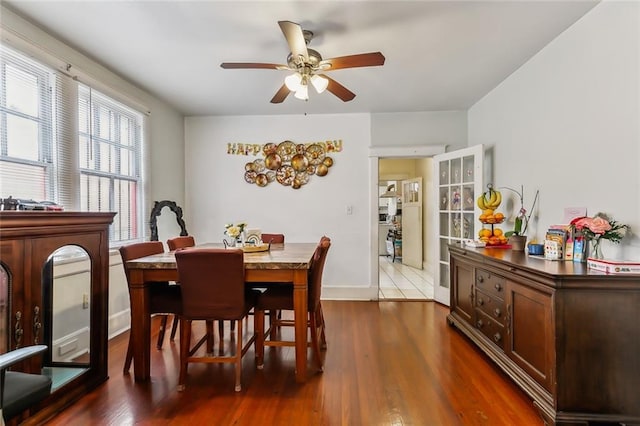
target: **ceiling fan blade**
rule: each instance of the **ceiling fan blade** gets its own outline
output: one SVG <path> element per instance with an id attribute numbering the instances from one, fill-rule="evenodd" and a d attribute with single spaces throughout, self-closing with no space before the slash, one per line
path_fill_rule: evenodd
<path id="1" fill-rule="evenodd" d="M 287 88 L 287 86 L 283 84 L 282 86 L 270 101 L 272 103 L 281 103 L 284 101 L 291 91 Z"/>
<path id="2" fill-rule="evenodd" d="M 325 71 L 330 71 L 339 69 L 360 67 L 379 66 L 384 65 L 385 59 L 381 52 L 372 52 L 370 53 L 358 54 L 327 59 L 320 62 L 319 67 Z"/>
<path id="3" fill-rule="evenodd" d="M 260 63 L 243 63 L 227 62 L 223 62 L 220 66 L 225 69 L 267 69 L 288 70 L 289 68 L 288 66 L 280 64 Z"/>
<path id="4" fill-rule="evenodd" d="M 345 87 L 336 81 L 329 77 L 325 75 L 320 75 L 329 81 L 326 91 L 327 90 L 332 93 L 343 101 L 346 102 L 350 101 L 355 98 L 356 95 Z"/>
<path id="5" fill-rule="evenodd" d="M 290 48 L 293 58 L 303 57 L 305 62 L 309 61 L 308 53 L 304 36 L 302 29 L 299 24 L 288 21 L 279 21 L 278 23 L 285 37 Z"/>

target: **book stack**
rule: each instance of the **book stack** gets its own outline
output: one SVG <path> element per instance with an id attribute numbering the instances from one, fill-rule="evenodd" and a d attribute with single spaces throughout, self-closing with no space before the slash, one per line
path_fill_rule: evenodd
<path id="1" fill-rule="evenodd" d="M 545 238 L 545 258 L 555 260 L 566 260 L 573 259 L 574 245 L 570 227 L 567 225 L 552 225 L 547 231 Z"/>
<path id="2" fill-rule="evenodd" d="M 588 258 L 587 263 L 588 268 L 591 269 L 604 272 L 610 274 L 640 274 L 640 262 L 628 261 L 619 261 Z"/>

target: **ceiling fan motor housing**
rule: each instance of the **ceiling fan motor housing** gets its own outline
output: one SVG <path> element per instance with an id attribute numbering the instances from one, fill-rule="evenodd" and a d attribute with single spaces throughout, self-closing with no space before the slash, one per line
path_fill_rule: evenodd
<path id="1" fill-rule="evenodd" d="M 292 69 L 296 69 L 301 68 L 306 66 L 311 68 L 315 70 L 319 68 L 319 65 L 322 60 L 322 57 L 320 53 L 313 49 L 307 48 L 309 61 L 305 63 L 302 58 L 295 58 L 290 52 L 287 58 L 287 62 L 288 66 Z M 298 59 L 298 61 L 295 60 Z"/>

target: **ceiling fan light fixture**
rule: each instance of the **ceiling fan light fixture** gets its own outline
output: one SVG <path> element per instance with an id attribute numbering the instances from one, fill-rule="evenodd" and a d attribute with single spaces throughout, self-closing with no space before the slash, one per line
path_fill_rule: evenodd
<path id="1" fill-rule="evenodd" d="M 318 94 L 319 94 L 323 93 L 326 89 L 329 83 L 328 79 L 322 76 L 317 75 L 313 75 L 311 78 L 311 82 Z"/>
<path id="2" fill-rule="evenodd" d="M 297 92 L 302 86 L 301 81 L 302 83 L 302 76 L 297 72 L 288 76 L 284 79 L 285 84 L 290 91 Z"/>
<path id="3" fill-rule="evenodd" d="M 294 93 L 295 98 L 302 100 L 308 100 L 308 86 L 306 85 L 301 85 L 298 90 Z"/>

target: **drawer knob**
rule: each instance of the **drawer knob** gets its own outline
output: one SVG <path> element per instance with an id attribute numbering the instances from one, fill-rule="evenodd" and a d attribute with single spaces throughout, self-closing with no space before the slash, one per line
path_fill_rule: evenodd
<path id="1" fill-rule="evenodd" d="M 484 282 L 484 277 L 482 276 L 478 276 L 477 280 L 481 283 Z"/>
<path id="2" fill-rule="evenodd" d="M 501 341 L 501 335 L 499 333 L 495 333 L 497 334 L 494 334 L 493 338 L 494 342 L 498 343 L 499 342 Z"/>
<path id="3" fill-rule="evenodd" d="M 495 284 L 495 288 L 497 291 L 501 291 L 502 287 L 499 283 L 497 283 Z"/>
<path id="4" fill-rule="evenodd" d="M 481 320 L 478 320 L 477 323 L 477 328 L 482 328 L 484 324 L 485 323 Z"/>
<path id="5" fill-rule="evenodd" d="M 494 311 L 494 314 L 496 318 L 499 318 L 501 315 L 501 310 L 498 308 L 497 307 Z"/>
<path id="6" fill-rule="evenodd" d="M 482 306 L 483 304 L 484 306 L 484 302 L 483 298 L 478 298 L 478 305 Z"/>

